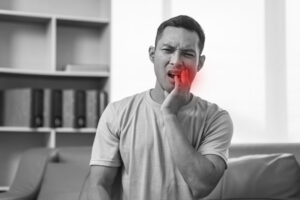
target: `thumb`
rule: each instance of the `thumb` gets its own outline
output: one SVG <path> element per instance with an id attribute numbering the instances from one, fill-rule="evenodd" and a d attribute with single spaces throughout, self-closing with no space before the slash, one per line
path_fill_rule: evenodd
<path id="1" fill-rule="evenodd" d="M 177 74 L 174 78 L 175 82 L 175 88 L 178 88 L 180 83 L 179 75 L 178 77 Z"/>

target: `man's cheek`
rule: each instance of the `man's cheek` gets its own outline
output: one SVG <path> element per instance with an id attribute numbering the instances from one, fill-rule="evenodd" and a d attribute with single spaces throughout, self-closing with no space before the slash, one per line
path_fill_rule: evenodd
<path id="1" fill-rule="evenodd" d="M 190 85 L 192 83 L 196 73 L 192 69 L 188 68 L 186 68 L 182 70 L 180 78 L 182 83 Z"/>

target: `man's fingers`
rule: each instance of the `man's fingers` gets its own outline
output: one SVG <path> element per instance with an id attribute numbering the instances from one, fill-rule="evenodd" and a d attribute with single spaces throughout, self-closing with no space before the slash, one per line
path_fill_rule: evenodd
<path id="1" fill-rule="evenodd" d="M 175 88 L 178 88 L 180 84 L 180 79 L 178 75 L 177 74 L 174 78 L 175 82 Z"/>
<path id="2" fill-rule="evenodd" d="M 179 85 L 177 86 L 183 89 L 190 88 L 191 80 L 190 81 L 191 77 L 190 79 L 190 73 L 188 69 L 183 69 L 178 78 L 178 83 Z"/>
<path id="3" fill-rule="evenodd" d="M 181 78 L 182 76 L 182 83 L 185 87 L 186 86 L 189 84 L 189 80 L 188 75 L 189 77 L 188 70 L 186 69 L 184 70 L 183 70 L 182 74 Z"/>

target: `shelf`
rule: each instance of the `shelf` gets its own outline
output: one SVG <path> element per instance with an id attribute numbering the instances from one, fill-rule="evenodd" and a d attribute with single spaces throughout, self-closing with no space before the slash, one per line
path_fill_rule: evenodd
<path id="1" fill-rule="evenodd" d="M 4 192 L 8 191 L 10 187 L 8 186 L 0 186 L 0 192 Z"/>
<path id="2" fill-rule="evenodd" d="M 101 89 L 105 84 L 106 80 L 109 76 L 109 72 L 75 72 L 55 71 L 51 72 L 43 71 L 32 70 L 18 69 L 4 68 L 0 68 L 0 89 L 19 88 L 29 87 L 36 88 L 49 88 L 66 89 L 70 88 L 70 89 L 74 88 L 79 89 Z"/>
<path id="3" fill-rule="evenodd" d="M 45 22 L 50 21 L 52 17 L 49 15 L 39 14 L 35 14 L 23 12 L 19 12 L 3 10 L 0 10 L 0 20 L 12 21 L 27 22 Z"/>
<path id="4" fill-rule="evenodd" d="M 68 128 L 57 128 L 55 129 L 56 133 L 60 134 L 61 133 L 71 133 L 69 134 L 76 133 L 91 134 L 97 133 L 96 132 L 96 128 L 72 128 L 66 127 Z"/>
<path id="5" fill-rule="evenodd" d="M 67 65 L 72 64 L 76 65 L 79 64 L 100 64 L 109 65 L 109 46 L 108 42 L 109 40 L 108 27 L 97 24 L 90 23 L 85 23 L 84 27 L 82 24 L 83 22 L 63 20 L 61 21 L 57 21 L 57 38 L 56 49 L 57 47 L 56 56 L 57 60 L 56 67 L 57 70 L 63 70 Z"/>
<path id="6" fill-rule="evenodd" d="M 12 68 L 20 68 L 37 69 L 41 68 L 46 70 L 51 68 L 51 56 L 49 48 L 50 44 L 50 39 L 52 36 L 50 29 L 51 25 L 50 20 L 52 18 L 42 17 L 36 18 L 32 16 L 14 15 L 1 14 L 0 16 L 0 66 Z"/>
<path id="7" fill-rule="evenodd" d="M 21 155 L 27 150 L 33 148 L 53 148 L 69 146 L 92 146 L 95 134 L 99 116 L 107 104 L 110 94 L 111 20 L 111 0 L 0 0 L 0 113 L 0 191 L 7 190 L 12 183 Z M 54 100 L 52 94 L 53 89 L 63 90 L 63 96 L 62 106 L 57 106 L 57 109 L 62 110 L 64 127 L 56 128 L 50 127 L 51 118 L 54 114 Z M 86 106 L 86 128 L 74 128 L 75 118 L 78 114 L 79 104 L 78 98 L 74 95 L 76 90 L 86 90 L 86 100 L 80 104 Z M 37 113 L 43 116 L 43 127 L 31 128 L 33 114 Z M 35 94 L 33 89 L 43 89 L 44 93 L 43 100 Z M 36 103 L 38 98 L 44 104 Z"/>
<path id="8" fill-rule="evenodd" d="M 53 0 L 49 1 L 41 0 L 0 0 L 0 8 L 14 12 L 22 12 L 39 13 L 43 13 L 51 15 L 72 15 L 88 17 L 104 17 L 110 15 L 110 4 L 108 0 L 83 0 L 85 1 L 79 0 Z"/>
<path id="9" fill-rule="evenodd" d="M 86 25 L 84 24 L 91 25 L 96 25 L 96 26 L 109 24 L 110 20 L 107 18 L 92 17 L 68 15 L 54 15 L 46 14 L 34 13 L 18 11 L 14 11 L 2 10 L 0 8 L 0 20 L 12 21 L 29 22 L 47 22 L 51 20 L 52 19 L 54 19 L 58 21 L 63 24 L 79 24 Z"/>
<path id="10" fill-rule="evenodd" d="M 109 23 L 109 19 L 105 18 L 101 18 L 87 17 L 67 16 L 58 16 L 60 15 L 56 16 L 55 17 L 59 25 L 73 25 L 90 26 L 94 26 L 99 27 L 110 24 Z"/>
<path id="11" fill-rule="evenodd" d="M 41 127 L 37 128 L 23 127 L 3 126 L 0 126 L 0 133 L 7 133 L 11 132 L 18 133 L 18 132 L 25 133 L 32 133 L 34 132 L 39 133 L 43 132 L 44 133 L 51 133 L 49 132 L 54 131 L 57 133 L 70 133 L 70 134 L 74 133 L 93 134 L 96 132 L 96 128 L 77 128 L 65 127 L 59 128 Z"/>
<path id="12" fill-rule="evenodd" d="M 48 133 L 51 131 L 51 128 L 45 127 L 36 128 L 24 127 L 19 127 L 1 126 L 0 129 L 0 133 L 7 133 L 11 132 L 18 133 L 16 132 L 29 133 L 36 132 L 41 133 L 39 132 Z"/>
<path id="13" fill-rule="evenodd" d="M 106 71 L 100 72 L 102 71 L 84 72 L 86 71 L 79 72 L 73 71 L 47 71 L 24 69 L 20 69 L 10 68 L 0 67 L 0 75 L 1 77 L 7 75 L 26 76 L 35 76 L 54 77 L 60 77 L 83 78 L 85 77 L 90 78 L 108 78 L 110 75 L 110 73 Z"/>

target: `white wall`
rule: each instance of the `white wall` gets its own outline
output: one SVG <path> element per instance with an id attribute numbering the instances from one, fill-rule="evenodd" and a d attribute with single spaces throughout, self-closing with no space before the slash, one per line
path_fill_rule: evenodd
<path id="1" fill-rule="evenodd" d="M 300 39 L 299 41 L 300 33 L 300 15 L 299 11 L 300 7 L 300 0 L 287 0 L 286 3 L 286 12 L 287 48 L 287 91 L 288 113 L 288 125 L 289 137 L 294 141 L 300 141 L 300 77 L 300 61 L 299 57 L 300 47 Z"/>
<path id="2" fill-rule="evenodd" d="M 206 56 L 206 61 L 202 71 L 198 73 L 200 82 L 194 88 L 193 92 L 199 96 L 217 104 L 229 111 L 233 120 L 234 126 L 234 131 L 233 142 L 255 141 L 259 138 L 262 141 L 268 139 L 263 137 L 266 131 L 265 110 L 265 70 L 264 65 L 265 61 L 264 52 L 264 1 L 258 0 L 225 0 L 187 0 L 183 1 L 179 0 L 172 0 L 172 15 L 185 14 L 190 15 L 196 19 L 202 26 L 206 34 L 206 43 L 204 49 L 204 53 Z"/>
<path id="3" fill-rule="evenodd" d="M 111 100 L 114 101 L 122 98 L 154 87 L 155 83 L 155 78 L 153 66 L 148 57 L 148 49 L 150 45 L 154 45 L 154 41 L 157 27 L 162 21 L 162 4 L 161 0 L 112 0 L 112 43 L 111 64 L 112 68 L 111 77 Z"/>
<path id="4" fill-rule="evenodd" d="M 130 0 L 126 1 L 112 0 L 112 101 L 117 100 L 126 96 L 154 87 L 155 79 L 153 66 L 148 57 L 148 47 L 153 44 L 157 26 L 166 18 L 180 14 L 186 14 L 195 18 L 203 27 L 207 37 L 204 53 L 207 58 L 204 67 L 198 75 L 199 82 L 192 90 L 195 94 L 218 104 L 229 111 L 233 119 L 235 129 L 234 133 L 233 142 L 293 142 L 300 141 L 299 127 L 300 115 L 300 79 L 299 50 L 300 18 L 299 14 L 300 4 L 298 0 L 203 0 Z"/>

